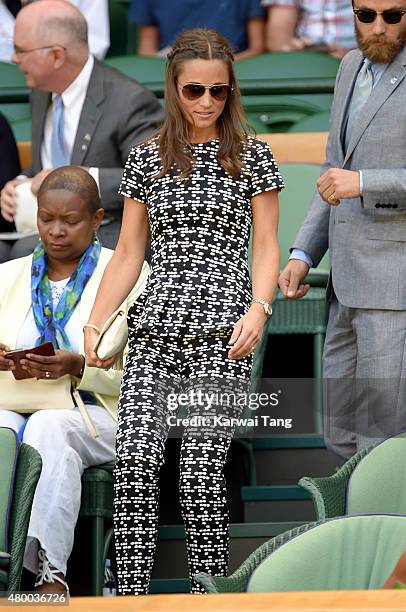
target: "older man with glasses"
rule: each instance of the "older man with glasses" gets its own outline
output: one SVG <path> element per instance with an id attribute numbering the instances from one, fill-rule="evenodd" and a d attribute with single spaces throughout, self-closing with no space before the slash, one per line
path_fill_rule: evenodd
<path id="1" fill-rule="evenodd" d="M 291 258 L 280 277 L 280 288 L 287 299 L 301 298 L 309 290 L 304 281 L 310 267 L 317 266 L 326 251 L 330 251 L 331 271 L 328 293 L 330 309 L 324 352 L 324 376 L 326 380 L 325 437 L 330 448 L 342 457 L 349 457 L 355 450 L 388 436 L 406 430 L 405 384 L 406 376 L 406 33 L 406 0 L 354 0 L 353 9 L 359 49 L 348 53 L 343 60 L 337 76 L 326 159 L 309 212 L 292 246 Z"/>
<path id="2" fill-rule="evenodd" d="M 69 3 L 59 0 L 37 0 L 22 9 L 17 15 L 14 34 L 14 53 L 12 59 L 24 74 L 28 87 L 32 88 L 32 142 L 33 158 L 32 165 L 24 171 L 25 178 L 19 177 L 7 183 L 0 194 L 1 215 L 8 222 L 14 221 L 17 207 L 16 189 L 21 182 L 30 180 L 32 194 L 36 194 L 43 179 L 54 168 L 70 164 L 85 167 L 97 182 L 105 212 L 106 224 L 99 230 L 103 245 L 114 249 L 121 224 L 122 200 L 117 194 L 124 163 L 132 146 L 149 135 L 161 122 L 163 116 L 160 104 L 154 94 L 119 72 L 101 63 L 89 52 L 86 21 L 78 9 Z M 30 254 L 35 246 L 37 238 L 23 238 L 10 248 L 10 242 L 0 242 L 0 261 Z"/>

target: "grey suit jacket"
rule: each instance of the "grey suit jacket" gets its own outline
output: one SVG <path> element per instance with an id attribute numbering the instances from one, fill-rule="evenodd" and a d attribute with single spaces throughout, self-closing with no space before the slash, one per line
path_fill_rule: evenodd
<path id="1" fill-rule="evenodd" d="M 362 111 L 358 124 L 351 135 L 347 151 L 343 148 L 343 129 L 353 85 L 363 58 L 359 50 L 352 51 L 345 56 L 338 71 L 330 122 L 330 130 L 323 172 L 331 167 L 363 171 L 363 194 L 361 198 L 343 199 L 338 207 L 327 205 L 316 192 L 306 218 L 292 246 L 301 249 L 310 254 L 316 266 L 328 248 L 330 249 L 331 279 L 338 300 L 347 307 L 402 310 L 406 309 L 406 55 L 405 48 L 387 67 Z"/>
<path id="2" fill-rule="evenodd" d="M 73 147 L 71 161 L 72 165 L 98 167 L 102 205 L 107 210 L 121 209 L 123 200 L 117 193 L 126 159 L 132 146 L 152 133 L 163 122 L 163 112 L 160 104 L 155 95 L 134 80 L 128 78 L 116 70 L 95 60 Z M 33 90 L 31 97 L 33 162 L 31 166 L 23 172 L 28 176 L 33 176 L 42 169 L 40 154 L 47 111 L 52 97 L 47 92 Z"/>

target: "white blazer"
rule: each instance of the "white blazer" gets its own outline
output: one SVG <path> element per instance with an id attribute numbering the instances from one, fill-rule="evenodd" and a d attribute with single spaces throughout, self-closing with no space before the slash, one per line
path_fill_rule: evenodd
<path id="1" fill-rule="evenodd" d="M 21 328 L 31 307 L 31 271 L 32 255 L 26 257 L 9 261 L 0 265 L 0 341 L 13 350 L 16 346 L 17 339 Z M 108 370 L 85 367 L 83 376 L 77 389 L 91 391 L 116 421 L 117 417 L 117 405 L 122 373 L 121 359 Z M 84 290 L 78 305 L 82 326 L 88 321 L 95 299 L 98 288 L 105 269 L 113 253 L 110 249 L 102 248 L 98 263 Z M 140 275 L 134 287 L 121 307 L 126 313 L 145 288 L 149 272 L 148 262 L 144 262 Z M 84 337 L 82 334 L 79 340 L 79 352 L 84 355 Z M 38 381 L 32 379 L 33 385 Z"/>

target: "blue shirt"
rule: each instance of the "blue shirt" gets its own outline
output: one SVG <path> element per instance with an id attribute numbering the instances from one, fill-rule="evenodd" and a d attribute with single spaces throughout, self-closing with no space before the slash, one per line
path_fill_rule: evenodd
<path id="1" fill-rule="evenodd" d="M 129 20 L 141 26 L 156 26 L 159 30 L 159 49 L 171 46 L 179 34 L 186 30 L 197 27 L 203 27 L 217 30 L 227 37 L 236 53 L 247 49 L 248 44 L 246 35 L 248 20 L 257 17 L 265 17 L 265 12 L 260 6 L 260 0 L 177 0 L 173 1 L 167 0 L 131 0 L 129 10 Z"/>

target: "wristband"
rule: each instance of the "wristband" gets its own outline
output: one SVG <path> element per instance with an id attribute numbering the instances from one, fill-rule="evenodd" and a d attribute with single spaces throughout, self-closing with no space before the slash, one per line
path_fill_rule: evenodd
<path id="1" fill-rule="evenodd" d="M 83 326 L 83 332 L 84 332 L 86 328 L 90 328 L 95 330 L 96 331 L 100 334 L 101 332 L 99 328 L 95 325 L 90 323 L 88 323 Z"/>

